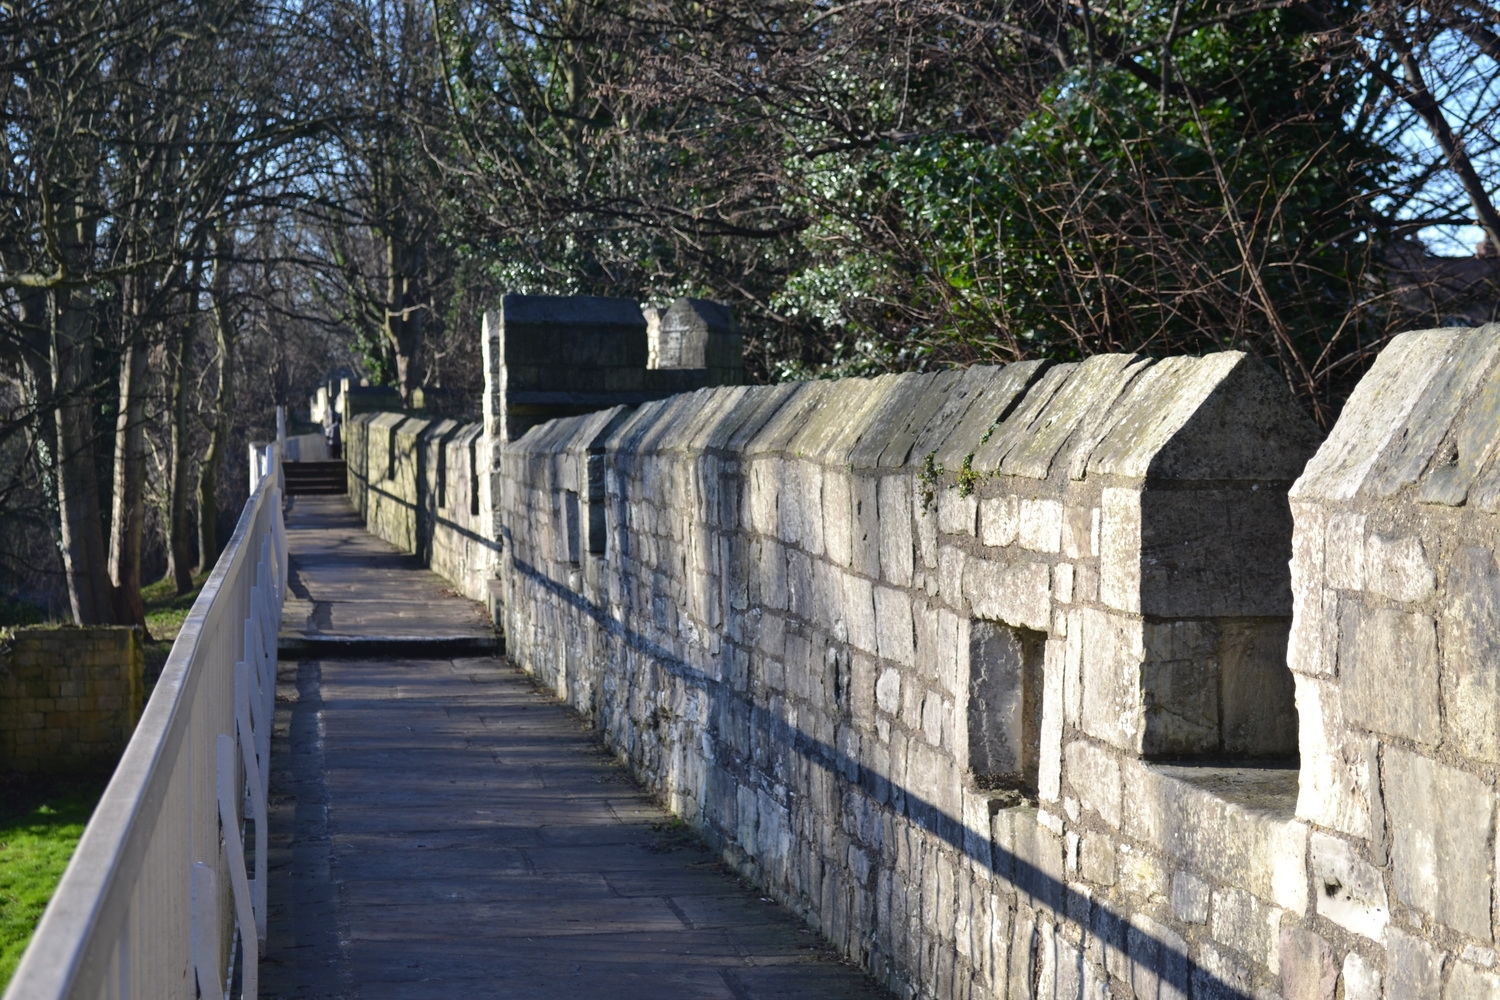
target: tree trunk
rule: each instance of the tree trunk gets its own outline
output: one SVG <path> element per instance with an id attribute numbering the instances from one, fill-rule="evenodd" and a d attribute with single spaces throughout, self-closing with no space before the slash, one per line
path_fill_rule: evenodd
<path id="1" fill-rule="evenodd" d="M 57 484 L 56 440 L 57 424 L 52 407 L 53 378 L 51 364 L 51 296 L 42 289 L 24 289 L 17 292 L 18 319 L 17 332 L 23 365 L 22 398 L 33 414 L 28 432 L 38 465 L 39 485 L 49 515 L 49 524 L 55 548 L 60 554 L 63 548 L 56 492 Z M 8 267 L 19 271 L 20 267 L 0 255 Z"/>
<path id="2" fill-rule="evenodd" d="M 196 291 L 190 288 L 188 312 L 184 318 L 172 359 L 170 403 L 171 417 L 169 452 L 169 471 L 168 568 L 178 594 L 190 592 L 193 586 L 193 541 L 188 503 L 187 423 L 191 349 L 197 320 Z"/>
<path id="3" fill-rule="evenodd" d="M 89 310 L 84 293 L 62 288 L 51 293 L 51 362 L 57 433 L 57 498 L 62 542 L 61 547 L 72 614 L 77 625 L 114 624 L 112 593 L 106 573 L 106 557 L 94 446 L 94 431 L 88 382 L 93 358 Z"/>
<path id="4" fill-rule="evenodd" d="M 409 244 L 401 232 L 388 232 L 385 237 L 387 283 L 385 333 L 395 355 L 398 385 L 403 407 L 411 407 L 413 394 L 421 382 L 420 356 L 425 329 L 426 307 L 419 294 L 420 251 Z"/>
<path id="5" fill-rule="evenodd" d="M 230 421 L 233 404 L 233 355 L 234 341 L 225 300 L 227 282 L 222 278 L 227 272 L 222 262 L 216 266 L 210 301 L 209 321 L 213 331 L 218 358 L 219 378 L 214 407 L 215 418 L 209 432 L 209 440 L 199 468 L 198 501 L 199 573 L 212 569 L 220 551 L 217 533 L 217 474 L 223 462 L 230 429 Z"/>
<path id="6" fill-rule="evenodd" d="M 137 279 L 127 282 L 124 314 L 131 327 L 120 366 L 119 387 L 120 398 L 115 430 L 111 528 L 108 564 L 117 622 L 145 626 L 145 615 L 141 592 L 141 572 L 144 501 L 145 446 L 144 415 L 148 348 L 140 336 L 139 293 Z"/>

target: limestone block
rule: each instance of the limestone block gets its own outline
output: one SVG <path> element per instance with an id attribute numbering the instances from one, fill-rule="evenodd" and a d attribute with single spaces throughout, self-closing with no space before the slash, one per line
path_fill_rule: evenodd
<path id="1" fill-rule="evenodd" d="M 1283 616 L 1291 613 L 1290 573 L 1292 526 L 1290 510 L 1285 497 L 1272 490 L 1206 489 L 1197 491 L 1149 491 L 1138 496 L 1140 550 L 1135 558 L 1139 571 L 1139 610 L 1145 614 L 1180 617 L 1197 616 Z M 1113 541 L 1116 548 L 1134 538 L 1128 518 Z"/>
<path id="2" fill-rule="evenodd" d="M 1142 913 L 1135 913 L 1130 916 L 1127 940 L 1131 961 L 1129 981 L 1135 995 L 1143 1000 L 1187 1000 L 1189 983 L 1188 945 L 1180 935 Z"/>
<path id="3" fill-rule="evenodd" d="M 946 754 L 930 746 L 925 740 L 914 738 L 907 742 L 905 787 L 907 795 L 916 797 L 946 816 L 953 817 L 961 815 L 960 789 L 961 783 L 952 759 Z"/>
<path id="4" fill-rule="evenodd" d="M 756 559 L 756 567 L 749 586 L 752 601 L 772 610 L 785 610 L 788 606 L 787 560 L 785 550 L 779 543 L 768 538 L 759 540 L 753 547 Z"/>
<path id="5" fill-rule="evenodd" d="M 1279 790 L 1272 798 L 1228 796 L 1220 792 L 1221 786 L 1233 790 L 1237 775 L 1210 769 L 1145 764 L 1134 759 L 1122 759 L 1124 831 L 1128 836 L 1150 844 L 1194 870 L 1216 872 L 1226 884 L 1243 889 L 1299 916 L 1307 909 L 1306 824 L 1288 819 L 1281 807 Z M 1237 778 L 1264 781 L 1264 772 L 1255 771 Z"/>
<path id="6" fill-rule="evenodd" d="M 859 650 L 878 656 L 878 635 L 875 620 L 873 585 L 869 580 L 847 573 L 842 575 L 844 621 L 848 631 L 848 641 Z"/>
<path id="7" fill-rule="evenodd" d="M 1033 552 L 1052 553 L 1060 552 L 1063 521 L 1063 506 L 1059 501 L 1033 498 L 1021 500 L 1019 506 L 1018 545 Z"/>
<path id="8" fill-rule="evenodd" d="M 1239 889 L 1225 888 L 1212 893 L 1210 932 L 1217 943 L 1233 948 L 1253 961 L 1267 967 L 1273 974 L 1280 971 L 1281 950 L 1280 945 L 1282 911 L 1273 906 L 1269 906 L 1249 893 Z"/>
<path id="9" fill-rule="evenodd" d="M 983 544 L 994 547 L 1014 545 L 1019 531 L 1020 511 L 1020 499 L 1012 493 L 1000 496 L 981 499 L 979 507 L 980 535 Z"/>
<path id="10" fill-rule="evenodd" d="M 1017 405 L 1017 399 L 1025 393 L 1028 399 L 1034 383 L 1054 365 L 1047 361 L 1025 361 L 1004 366 L 979 368 L 972 401 L 961 411 L 941 408 L 912 447 L 909 460 L 916 465 L 928 454 L 932 454 L 937 464 L 946 469 L 958 469 L 966 456 L 976 455 L 975 468 L 990 472 L 997 466 L 983 466 L 978 463 L 978 452 L 987 445 L 983 439 L 988 435 L 992 440 L 999 430 L 992 430 L 999 418 Z"/>
<path id="11" fill-rule="evenodd" d="M 881 575 L 884 580 L 902 587 L 910 586 L 914 567 L 914 542 L 912 534 L 912 500 L 911 479 L 904 475 L 887 475 L 878 481 L 879 546 Z"/>
<path id="12" fill-rule="evenodd" d="M 964 567 L 962 593 L 968 600 L 976 617 L 998 621 L 1039 631 L 1046 631 L 1051 623 L 1050 570 L 1047 564 L 1039 562 L 999 563 L 974 559 Z"/>
<path id="13" fill-rule="evenodd" d="M 1073 610 L 1067 614 L 1063 667 L 1064 673 L 1064 717 L 1067 725 L 1075 727 L 1081 726 L 1083 687 L 1082 669 L 1083 635 L 1079 611 Z"/>
<path id="14" fill-rule="evenodd" d="M 1366 586 L 1370 591 L 1401 602 L 1418 601 L 1433 594 L 1436 587 L 1436 575 L 1427 557 L 1420 538 L 1413 536 L 1390 538 L 1371 533 L 1366 540 Z"/>
<path id="15" fill-rule="evenodd" d="M 943 533 L 971 537 L 976 537 L 977 531 L 978 498 L 972 495 L 965 497 L 960 495 L 957 489 L 939 486 L 936 495 L 937 517 L 938 530 Z"/>
<path id="16" fill-rule="evenodd" d="M 916 544 L 917 560 L 914 570 L 919 577 L 922 569 L 930 570 L 936 567 L 938 558 L 938 528 L 936 515 L 924 501 L 921 488 L 913 488 L 913 513 L 914 539 Z M 921 585 L 922 580 L 914 578 L 913 586 Z"/>
<path id="17" fill-rule="evenodd" d="M 1172 910 L 1178 919 L 1190 924 L 1207 924 L 1210 912 L 1211 887 L 1207 883 L 1187 872 L 1181 870 L 1172 879 Z"/>
<path id="18" fill-rule="evenodd" d="M 964 571 L 969 559 L 964 549 L 951 545 L 945 545 L 939 548 L 936 594 L 951 606 L 962 607 L 962 599 L 964 592 Z"/>
<path id="19" fill-rule="evenodd" d="M 851 567 L 855 573 L 876 579 L 881 575 L 880 554 L 881 525 L 878 510 L 878 484 L 876 479 L 859 476 L 850 476 L 850 483 L 852 504 L 850 537 L 851 543 Z M 927 517 L 928 526 L 932 525 L 932 519 Z"/>
<path id="20" fill-rule="evenodd" d="M 848 572 L 823 559 L 811 560 L 813 604 L 815 611 L 815 620 L 820 623 L 838 622 L 841 616 L 843 588 L 842 578 Z M 841 642 L 845 640 L 835 634 L 835 640 Z"/>
<path id="21" fill-rule="evenodd" d="M 1100 886 L 1110 886 L 1116 882 L 1116 851 L 1113 839 L 1104 835 L 1087 833 L 1083 835 L 1080 847 L 1080 873 L 1087 882 Z"/>
<path id="22" fill-rule="evenodd" d="M 1218 661 L 1219 629 L 1207 621 L 1150 621 L 1142 622 L 1144 654 L 1140 675 L 1141 692 L 1145 703 L 1143 749 L 1152 754 L 1185 754 L 1213 752 L 1220 746 L 1220 682 Z"/>
<path id="23" fill-rule="evenodd" d="M 1471 377 L 1449 384 L 1459 387 L 1458 393 L 1449 388 L 1449 394 L 1464 408 L 1443 443 L 1450 449 L 1441 461 L 1431 461 L 1419 494 L 1421 502 L 1454 505 L 1466 504 L 1475 510 L 1494 511 L 1496 479 L 1492 457 L 1497 441 L 1493 431 L 1500 413 L 1500 379 L 1496 379 L 1493 367 L 1474 362 L 1473 349 L 1483 350 L 1495 344 L 1496 327 L 1492 324 L 1469 334 L 1470 342 L 1458 364 L 1467 367 Z"/>
<path id="24" fill-rule="evenodd" d="M 1360 857 L 1351 841 L 1314 832 L 1310 839 L 1310 865 L 1315 881 L 1318 914 L 1352 931 L 1378 942 L 1383 941 L 1385 928 L 1389 921 L 1389 907 L 1382 873 Z"/>
<path id="25" fill-rule="evenodd" d="M 967 691 L 967 662 L 960 652 L 967 649 L 970 640 L 968 619 L 962 619 L 952 611 L 942 608 L 936 610 L 919 608 L 917 612 L 918 617 L 935 623 L 936 646 L 933 654 L 920 654 L 922 662 L 936 666 L 938 681 L 950 695 L 956 696 Z"/>
<path id="26" fill-rule="evenodd" d="M 1321 550 L 1310 556 L 1306 548 L 1299 549 L 1299 535 L 1304 542 L 1309 540 L 1302 533 L 1306 514 L 1300 510 L 1295 512 L 1297 531 L 1294 535 L 1294 554 L 1290 569 L 1293 595 L 1293 611 L 1287 655 L 1287 665 L 1292 672 L 1316 676 L 1330 676 L 1336 671 L 1337 653 L 1337 609 L 1340 598 L 1336 591 L 1323 586 Z"/>
<path id="27" fill-rule="evenodd" d="M 1287 1000 L 1335 1000 L 1339 983 L 1340 966 L 1335 962 L 1332 948 L 1326 940 L 1314 933 L 1301 927 L 1286 927 L 1280 933 L 1280 959 L 1283 997 Z"/>
<path id="28" fill-rule="evenodd" d="M 1344 711 L 1349 721 L 1372 730 L 1436 745 L 1441 733 L 1439 694 L 1439 668 L 1435 623 L 1431 617 L 1383 608 L 1367 608 L 1352 601 L 1340 602 L 1338 666 Z"/>
<path id="29" fill-rule="evenodd" d="M 1455 963 L 1443 995 L 1443 1000 L 1495 1000 L 1500 997 L 1500 975 L 1483 971 L 1465 962 Z"/>
<path id="30" fill-rule="evenodd" d="M 1117 847 L 1117 883 L 1120 892 L 1130 898 L 1132 906 L 1142 908 L 1155 907 L 1169 890 L 1170 871 L 1163 865 L 1160 856 L 1124 842 Z"/>
<path id="31" fill-rule="evenodd" d="M 1453 362 L 1463 332 L 1450 329 L 1401 334 L 1384 349 L 1352 394 L 1332 432 L 1291 489 L 1292 498 L 1315 497 L 1336 500 L 1352 500 L 1395 439 L 1406 429 L 1407 419 L 1422 401 L 1434 379 Z"/>
<path id="32" fill-rule="evenodd" d="M 1076 739 L 1069 742 L 1064 750 L 1065 774 L 1068 784 L 1084 807 L 1093 811 L 1113 828 L 1119 829 L 1121 822 L 1121 777 L 1119 763 L 1114 755 L 1084 739 Z"/>
<path id="33" fill-rule="evenodd" d="M 926 694 L 926 689 L 913 679 L 903 685 L 901 721 L 906 728 L 914 735 L 921 730 L 922 723 L 922 707 Z"/>
<path id="34" fill-rule="evenodd" d="M 1466 545 L 1458 550 L 1449 568 L 1446 583 L 1448 603 L 1440 624 L 1442 659 L 1442 682 L 1446 727 L 1466 758 L 1493 763 L 1500 760 L 1500 673 L 1495 667 L 1500 661 L 1500 575 L 1493 553 L 1487 548 Z"/>
<path id="35" fill-rule="evenodd" d="M 1360 745 L 1348 741 L 1338 688 L 1334 683 L 1294 674 L 1299 725 L 1300 787 L 1296 813 L 1299 817 L 1356 837 L 1366 837 L 1370 835 L 1369 763 Z"/>
<path id="36" fill-rule="evenodd" d="M 782 461 L 778 459 L 763 459 L 751 465 L 748 479 L 750 490 L 748 509 L 749 521 L 748 527 L 753 531 L 763 535 L 771 535 L 776 532 L 778 521 L 777 506 L 783 483 Z"/>
<path id="37" fill-rule="evenodd" d="M 1485 782 L 1470 774 L 1394 747 L 1387 747 L 1381 769 L 1391 845 L 1393 890 L 1400 900 L 1422 910 L 1443 924 L 1481 941 L 1492 941 L 1491 914 L 1494 859 L 1495 795 Z"/>
<path id="38" fill-rule="evenodd" d="M 1078 559 L 1089 558 L 1098 554 L 1095 526 L 1099 516 L 1099 508 L 1068 506 L 1064 512 L 1061 539 L 1062 552 L 1068 559 Z"/>
<path id="39" fill-rule="evenodd" d="M 786 610 L 801 618 L 813 621 L 817 614 L 817 600 L 813 587 L 813 559 L 804 552 L 794 549 L 786 549 Z"/>
<path id="40" fill-rule="evenodd" d="M 1080 610 L 1076 622 L 1081 645 L 1082 701 L 1081 725 L 1085 732 L 1119 749 L 1137 752 L 1144 729 L 1144 707 L 1140 694 L 1141 666 L 1144 656 L 1144 638 L 1142 622 L 1090 608 Z"/>
<path id="41" fill-rule="evenodd" d="M 1042 697 L 1039 740 L 1037 790 L 1041 802 L 1056 802 L 1060 796 L 1062 752 L 1063 712 L 1063 680 L 1062 659 L 1064 642 L 1055 639 L 1045 642 L 1045 666 L 1043 672 Z"/>
<path id="42" fill-rule="evenodd" d="M 1194 996 L 1203 1000 L 1233 1000 L 1254 995 L 1251 973 L 1247 967 L 1228 950 L 1217 947 L 1211 942 L 1204 941 L 1199 944 L 1197 967 L 1194 971 Z"/>
<path id="43" fill-rule="evenodd" d="M 1382 977 L 1380 971 L 1358 951 L 1350 951 L 1345 957 L 1342 968 L 1344 990 L 1346 1000 L 1382 1000 Z"/>
<path id="44" fill-rule="evenodd" d="M 945 743 L 944 734 L 952 730 L 952 719 L 953 711 L 952 704 L 935 692 L 929 691 L 922 697 L 920 726 L 923 735 L 928 744 L 937 748 Z"/>
<path id="45" fill-rule="evenodd" d="M 1362 485 L 1361 494 L 1374 498 L 1392 497 L 1404 487 L 1417 481 L 1426 470 L 1442 470 L 1442 487 L 1435 491 L 1434 500 L 1462 503 L 1459 493 L 1478 467 L 1458 465 L 1460 456 L 1474 462 L 1473 429 L 1464 428 L 1467 448 L 1456 450 L 1455 417 L 1485 380 L 1493 381 L 1493 366 L 1500 346 L 1492 330 L 1461 330 L 1440 368 Z M 1445 460 L 1433 461 L 1444 443 L 1450 452 Z M 1470 420 L 1486 408 L 1481 406 L 1468 408 Z"/>
<path id="46" fill-rule="evenodd" d="M 1141 596 L 1141 495 L 1138 491 L 1107 487 L 1102 493 L 1100 540 L 1100 599 L 1108 606 L 1122 611 L 1139 613 Z"/>
<path id="47" fill-rule="evenodd" d="M 1217 639 L 1217 651 L 1221 705 L 1220 728 L 1221 746 L 1226 753 L 1255 757 L 1270 756 L 1289 756 L 1297 752 L 1297 724 L 1294 683 L 1287 665 L 1289 625 L 1284 619 L 1220 620 Z"/>
<path id="48" fill-rule="evenodd" d="M 804 462 L 793 459 L 783 459 L 777 465 L 777 473 L 772 480 L 776 486 L 776 519 L 771 530 L 784 544 L 802 546 L 812 552 L 808 537 L 814 520 L 821 521 L 821 470 Z"/>
<path id="49" fill-rule="evenodd" d="M 994 818 L 993 829 L 998 866 L 1003 854 L 1014 867 L 1013 882 L 1025 905 L 1061 909 L 1066 885 L 1064 840 L 1039 822 L 1037 810 L 1025 806 L 999 810 Z"/>
<path id="50" fill-rule="evenodd" d="M 969 627 L 969 680 L 967 693 L 968 769 L 983 787 L 1031 787 L 1036 782 L 1043 692 L 1042 688 L 1043 644 L 1038 636 L 990 621 L 973 621 Z"/>
<path id="51" fill-rule="evenodd" d="M 1442 982 L 1443 954 L 1427 942 L 1392 926 L 1387 930 L 1387 996 L 1392 1000 L 1439 1000 Z"/>

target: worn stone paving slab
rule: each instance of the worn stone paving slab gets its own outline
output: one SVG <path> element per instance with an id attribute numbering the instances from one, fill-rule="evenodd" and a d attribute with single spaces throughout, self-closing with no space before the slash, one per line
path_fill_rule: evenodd
<path id="1" fill-rule="evenodd" d="M 833 960 L 824 944 L 789 914 L 736 880 L 702 844 L 676 827 L 565 709 L 545 699 L 515 670 L 496 658 L 411 658 L 398 659 L 305 659 L 280 665 L 276 737 L 273 743 L 268 948 L 261 965 L 261 997 L 425 1000 L 429 998 L 691 998 L 749 1000 L 886 996 L 858 972 Z M 300 497 L 289 521 L 301 588 L 319 601 L 336 592 L 320 585 L 325 570 L 345 581 L 356 562 L 301 560 L 303 540 L 319 550 L 389 552 L 341 537 L 329 498 Z M 479 613 L 410 565 L 411 587 L 394 589 L 463 608 L 437 611 L 443 630 Z M 373 635 L 386 627 L 377 614 L 363 618 Z"/>

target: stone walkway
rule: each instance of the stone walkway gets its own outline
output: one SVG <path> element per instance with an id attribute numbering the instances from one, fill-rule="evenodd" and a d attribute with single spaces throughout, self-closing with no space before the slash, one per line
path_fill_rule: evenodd
<path id="1" fill-rule="evenodd" d="M 865 998 L 882 995 L 859 973 L 832 960 L 819 940 L 783 910 L 742 885 L 698 841 L 675 826 L 568 711 L 535 693 L 523 675 L 496 658 L 454 654 L 451 642 L 421 657 L 407 641 L 399 659 L 371 657 L 362 645 L 352 654 L 281 662 L 276 737 L 273 747 L 269 943 L 261 968 L 261 996 L 268 998 L 620 998 Z M 342 497 L 297 497 L 288 514 L 296 611 L 289 605 L 288 623 L 305 638 L 329 630 L 346 637 L 427 635 L 437 644 L 487 629 L 472 604 L 446 590 L 442 581 L 364 532 Z"/>

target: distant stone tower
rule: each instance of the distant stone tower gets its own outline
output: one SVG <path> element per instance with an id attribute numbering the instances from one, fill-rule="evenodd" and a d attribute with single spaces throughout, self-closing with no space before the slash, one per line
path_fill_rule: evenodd
<path id="1" fill-rule="evenodd" d="M 482 510 L 495 511 L 502 450 L 533 427 L 557 418 L 643 403 L 713 385 L 743 385 L 742 341 L 727 307 L 703 300 L 679 299 L 652 325 L 636 301 L 621 298 L 506 294 L 497 309 L 485 313 L 481 343 L 484 369 L 485 476 L 480 499 Z M 650 333 L 653 328 L 659 337 L 657 363 L 651 364 Z M 487 537 L 498 543 L 500 529 L 497 521 Z"/>
<path id="2" fill-rule="evenodd" d="M 707 386 L 744 384 L 743 339 L 730 309 L 725 305 L 704 299 L 680 298 L 665 310 L 650 310 L 647 314 L 650 366 L 657 369 L 707 369 Z"/>

